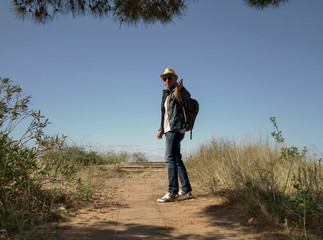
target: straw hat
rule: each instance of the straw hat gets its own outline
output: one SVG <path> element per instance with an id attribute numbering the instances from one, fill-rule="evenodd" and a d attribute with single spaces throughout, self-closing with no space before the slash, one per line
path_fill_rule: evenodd
<path id="1" fill-rule="evenodd" d="M 162 79 L 167 76 L 169 75 L 173 75 L 176 79 L 177 81 L 178 77 L 176 73 L 175 73 L 173 69 L 169 68 L 166 68 L 163 74 L 160 75 L 160 76 Z"/>

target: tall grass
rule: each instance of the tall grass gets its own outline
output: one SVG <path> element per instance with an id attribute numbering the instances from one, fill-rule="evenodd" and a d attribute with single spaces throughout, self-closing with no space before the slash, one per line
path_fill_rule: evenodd
<path id="1" fill-rule="evenodd" d="M 201 145 L 198 151 L 190 157 L 187 163 L 191 176 L 199 185 L 203 189 L 213 194 L 220 194 L 225 196 L 231 200 L 237 200 L 244 204 L 243 210 L 255 214 L 263 214 L 277 223 L 285 222 L 290 228 L 297 229 L 301 229 L 303 236 L 307 238 L 307 231 L 310 230 L 316 234 L 322 236 L 323 230 L 323 168 L 321 163 L 321 159 L 310 158 L 306 158 L 305 153 L 300 153 L 297 148 L 293 147 L 289 148 L 283 147 L 273 147 L 263 143 L 259 142 L 237 144 L 236 142 L 223 139 L 213 139 L 207 144 Z"/>

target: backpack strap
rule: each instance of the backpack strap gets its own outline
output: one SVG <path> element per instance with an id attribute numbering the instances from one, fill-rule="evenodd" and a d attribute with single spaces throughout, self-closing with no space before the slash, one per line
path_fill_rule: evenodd
<path id="1" fill-rule="evenodd" d="M 180 97 L 179 96 L 178 90 L 176 86 L 174 90 L 173 89 L 174 95 L 177 101 L 180 105 L 182 108 L 185 120 L 185 123 L 187 123 L 187 118 L 185 109 L 183 105 L 183 103 Z M 190 131 L 190 138 L 192 141 L 192 128 Z"/>
<path id="2" fill-rule="evenodd" d="M 184 116 L 185 122 L 186 124 L 187 122 L 187 118 L 185 109 L 182 101 L 180 97 L 179 96 L 178 90 L 176 86 L 173 91 L 174 93 L 174 95 L 177 101 L 180 105 L 182 108 Z"/>

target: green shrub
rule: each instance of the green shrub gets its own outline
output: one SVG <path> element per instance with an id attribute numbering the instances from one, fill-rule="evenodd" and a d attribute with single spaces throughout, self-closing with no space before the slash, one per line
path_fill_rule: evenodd
<path id="1" fill-rule="evenodd" d="M 48 120 L 41 116 L 39 111 L 30 110 L 28 106 L 31 96 L 23 97 L 21 87 L 12 83 L 8 78 L 0 79 L 0 175 L 0 228 L 6 230 L 8 234 L 15 232 L 22 232 L 28 230 L 32 224 L 36 224 L 42 221 L 46 221 L 50 218 L 48 214 L 48 207 L 49 198 L 46 192 L 41 192 L 40 175 L 40 171 L 37 161 L 37 152 L 35 147 L 30 147 L 26 145 L 33 141 L 38 141 L 43 136 L 43 129 L 48 125 Z M 25 129 L 17 139 L 13 139 L 12 135 L 21 122 L 27 123 Z"/>
<path id="2" fill-rule="evenodd" d="M 132 155 L 132 160 L 135 162 L 140 162 L 138 163 L 143 162 L 148 162 L 148 161 L 144 153 L 138 152 L 134 153 Z"/>
<path id="3" fill-rule="evenodd" d="M 50 206 L 56 202 L 65 201 L 70 201 L 69 192 L 65 192 L 61 189 L 43 188 L 47 183 L 52 181 L 56 181 L 57 171 L 62 171 L 63 168 L 58 168 L 50 172 L 57 166 L 52 166 L 41 161 L 42 154 L 51 148 L 58 148 L 62 142 L 56 137 L 49 138 L 44 136 L 43 129 L 49 124 L 48 120 L 37 111 L 29 108 L 31 96 L 22 96 L 22 90 L 20 86 L 14 84 L 8 78 L 0 79 L 0 183 L 0 228 L 5 231 L 9 237 L 14 236 L 17 238 L 37 239 L 39 235 L 36 230 L 38 226 L 57 219 L 57 215 Z M 89 161 L 93 156 L 93 154 L 89 154 L 84 161 Z"/>
<path id="4" fill-rule="evenodd" d="M 99 165 L 110 164 L 118 164 L 124 162 L 126 162 L 129 158 L 130 154 L 129 156 L 128 152 L 124 151 L 117 152 L 113 151 L 109 151 L 107 152 L 101 153 L 101 156 L 100 161 L 95 162 Z"/>
<path id="5" fill-rule="evenodd" d="M 53 175 L 57 175 L 58 174 L 63 176 L 67 178 L 71 178 L 78 171 L 83 167 L 98 163 L 102 161 L 102 157 L 97 153 L 93 151 L 86 151 L 84 148 L 76 146 L 64 146 L 60 148 L 51 149 L 44 152 L 41 156 L 42 165 L 43 163 L 49 172 Z"/>
<path id="6" fill-rule="evenodd" d="M 99 164 L 119 163 L 128 159 L 128 152 L 103 154 L 77 146 L 69 146 L 66 142 L 66 136 L 45 136 L 43 130 L 49 124 L 48 120 L 37 111 L 29 108 L 31 96 L 23 97 L 21 87 L 12 83 L 8 78 L 0 79 L 0 196 L 0 229 L 5 231 L 7 236 L 23 239 L 31 239 L 46 238 L 38 230 L 38 225 L 43 225 L 51 221 L 56 221 L 59 217 L 59 212 L 55 206 L 63 205 L 68 207 L 83 200 L 90 199 L 94 192 L 93 181 L 96 177 L 92 171 L 91 166 Z"/>

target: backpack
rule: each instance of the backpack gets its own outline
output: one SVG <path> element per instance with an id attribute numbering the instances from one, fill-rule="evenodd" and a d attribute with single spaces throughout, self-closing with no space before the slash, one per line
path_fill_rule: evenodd
<path id="1" fill-rule="evenodd" d="M 199 111 L 199 105 L 198 101 L 192 98 L 191 98 L 187 101 L 187 105 L 186 109 L 185 109 L 181 99 L 180 99 L 177 88 L 175 88 L 174 91 L 174 95 L 177 101 L 181 106 L 182 107 L 185 120 L 185 123 L 189 124 L 187 128 L 186 127 L 186 131 L 190 131 L 190 139 L 192 139 L 192 130 L 194 126 L 195 120 Z"/>

